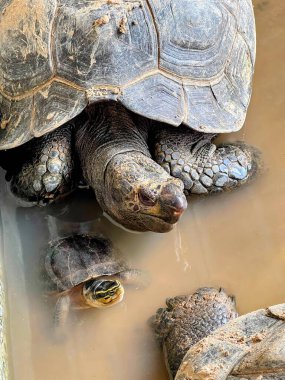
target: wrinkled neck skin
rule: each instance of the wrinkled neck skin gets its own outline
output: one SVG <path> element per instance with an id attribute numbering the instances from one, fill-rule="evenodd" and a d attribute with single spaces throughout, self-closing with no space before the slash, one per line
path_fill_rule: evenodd
<path id="1" fill-rule="evenodd" d="M 99 188 L 104 185 L 104 177 L 106 169 L 109 163 L 117 154 L 131 152 L 131 151 L 140 152 L 146 156 L 150 156 L 146 143 L 143 137 L 132 123 L 129 115 L 122 106 L 113 102 L 104 102 L 94 106 L 89 110 L 89 120 L 86 121 L 83 126 L 79 127 L 76 133 L 76 148 L 80 159 L 84 177 L 87 181 L 94 189 L 100 204 L 103 191 Z"/>
<path id="2" fill-rule="evenodd" d="M 128 111 L 118 103 L 112 102 L 105 102 L 94 106 L 89 113 L 89 120 L 82 126 L 78 128 L 76 138 L 76 146 L 79 156 L 84 177 L 87 183 L 94 189 L 97 200 L 103 210 L 118 223 L 131 230 L 144 231 L 166 232 L 172 229 L 174 223 L 179 219 L 172 210 L 180 205 L 172 205 L 173 199 L 180 201 L 179 196 L 183 197 L 183 185 L 181 181 L 173 178 L 159 165 L 152 159 L 146 142 L 148 135 L 147 119 L 139 118 Z M 157 202 L 151 206 L 146 207 L 140 203 L 138 194 L 142 185 L 149 192 L 151 197 L 157 196 Z M 159 200 L 162 192 L 163 202 Z M 170 197 L 167 192 L 171 193 Z M 181 207 L 185 207 L 184 203 Z"/>

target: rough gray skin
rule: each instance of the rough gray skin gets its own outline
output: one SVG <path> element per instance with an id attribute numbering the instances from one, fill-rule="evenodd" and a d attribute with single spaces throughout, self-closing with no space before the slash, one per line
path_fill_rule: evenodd
<path id="1" fill-rule="evenodd" d="M 179 296 L 167 299 L 166 302 L 167 308 L 158 310 L 156 316 L 151 320 L 157 337 L 163 348 L 166 362 L 171 378 L 174 378 L 184 356 L 191 347 L 219 327 L 224 325 L 232 319 L 237 317 L 234 299 L 228 296 L 222 289 L 206 288 L 200 288 L 193 295 L 187 296 Z"/>
<path id="2" fill-rule="evenodd" d="M 68 194 L 75 189 L 76 183 L 75 158 L 72 137 L 73 127 L 69 122 L 67 125 L 48 134 L 40 138 L 36 139 L 17 149 L 8 152 L 6 156 L 2 154 L 3 159 L 9 162 L 2 165 L 8 169 L 7 177 L 11 177 L 10 189 L 19 198 L 32 203 L 43 205 L 50 203 Z"/>
<path id="3" fill-rule="evenodd" d="M 164 347 L 166 358 L 166 363 L 172 370 L 169 378 L 177 380 L 236 380 L 240 379 L 249 380 L 280 380 L 285 378 L 285 304 L 276 305 L 238 317 L 235 311 L 234 305 L 230 298 L 224 293 L 211 288 L 201 288 L 191 296 L 175 297 L 167 301 L 167 309 L 159 309 L 156 315 L 152 320 L 153 326 L 160 342 Z"/>
<path id="4" fill-rule="evenodd" d="M 167 126 L 159 125 L 154 134 L 154 140 L 155 144 L 154 157 L 157 162 L 162 165 L 169 174 L 183 181 L 185 194 L 204 194 L 223 191 L 232 189 L 246 182 L 255 171 L 258 165 L 258 155 L 255 149 L 244 144 L 226 145 L 218 147 L 211 142 L 217 136 L 213 134 L 205 134 L 193 131 L 180 127 L 175 130 L 171 129 Z"/>

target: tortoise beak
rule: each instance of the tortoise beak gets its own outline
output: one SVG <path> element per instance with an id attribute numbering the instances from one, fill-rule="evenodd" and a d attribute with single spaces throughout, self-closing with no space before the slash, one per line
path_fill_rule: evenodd
<path id="1" fill-rule="evenodd" d="M 172 224 L 176 223 L 187 207 L 187 201 L 182 189 L 174 184 L 167 184 L 162 190 L 160 199 L 160 203 L 162 211 L 165 216 L 167 216 L 163 219 Z"/>

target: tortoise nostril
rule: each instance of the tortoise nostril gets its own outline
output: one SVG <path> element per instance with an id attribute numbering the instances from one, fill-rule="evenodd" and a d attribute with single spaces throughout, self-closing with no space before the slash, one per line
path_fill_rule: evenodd
<path id="1" fill-rule="evenodd" d="M 183 197 L 179 196 L 176 196 L 173 201 L 170 205 L 170 206 L 173 210 L 173 214 L 176 216 L 179 216 L 186 210 L 187 206 L 187 202 L 184 196 Z"/>
<path id="2" fill-rule="evenodd" d="M 173 216 L 178 217 L 186 210 L 187 206 L 187 201 L 185 196 L 180 188 L 173 184 L 169 184 L 167 185 L 166 185 L 161 193 L 163 204 L 169 209 Z"/>

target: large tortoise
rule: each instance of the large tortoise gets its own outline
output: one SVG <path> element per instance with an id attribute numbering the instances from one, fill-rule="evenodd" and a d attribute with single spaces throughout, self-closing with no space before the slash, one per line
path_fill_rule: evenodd
<path id="1" fill-rule="evenodd" d="M 217 134 L 238 131 L 243 125 L 250 99 L 255 57 L 255 25 L 251 0 L 81 0 L 0 0 L 0 41 L 0 106 L 1 116 L 0 149 L 4 150 L 25 145 L 12 151 L 3 160 L 10 173 L 12 191 L 21 198 L 38 203 L 51 201 L 72 190 L 76 183 L 74 175 L 80 165 L 85 180 L 95 191 L 98 202 L 107 214 L 129 229 L 163 232 L 170 230 L 187 206 L 184 193 L 204 194 L 230 189 L 247 181 L 253 171 L 254 158 L 251 149 L 242 145 L 226 145 L 218 148 L 211 141 Z"/>
<path id="2" fill-rule="evenodd" d="M 237 314 L 234 299 L 226 294 L 222 289 L 206 288 L 200 288 L 193 295 L 170 298 L 166 302 L 167 308 L 159 309 L 152 321 L 157 336 L 164 349 L 166 363 L 169 371 L 170 378 L 177 380 L 238 380 L 285 379 L 285 304 L 276 305 L 255 311 L 237 318 Z"/>

